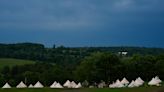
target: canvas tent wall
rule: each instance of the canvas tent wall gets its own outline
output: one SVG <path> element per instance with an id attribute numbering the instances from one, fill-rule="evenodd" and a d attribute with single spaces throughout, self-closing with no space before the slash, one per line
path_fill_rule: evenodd
<path id="1" fill-rule="evenodd" d="M 27 87 L 23 82 L 22 80 L 16 87 L 17 88 L 26 88 Z"/>
<path id="2" fill-rule="evenodd" d="M 155 79 L 159 84 L 162 82 L 159 78 L 160 77 L 156 76 Z"/>
<path id="3" fill-rule="evenodd" d="M 118 79 L 115 84 L 116 89 L 117 88 L 121 88 L 124 87 L 124 86 Z"/>
<path id="4" fill-rule="evenodd" d="M 55 86 L 55 88 L 63 88 L 63 86 L 59 83 L 58 82 Z"/>
<path id="5" fill-rule="evenodd" d="M 141 83 L 143 84 L 145 82 L 139 77 L 135 80 L 137 80 Z"/>
<path id="6" fill-rule="evenodd" d="M 75 89 L 76 88 L 81 88 L 82 86 L 80 82 L 76 85 Z"/>
<path id="7" fill-rule="evenodd" d="M 142 86 L 144 82 L 143 81 L 139 81 L 141 80 L 137 78 L 135 81 L 133 79 L 132 82 L 127 86 L 131 88 L 133 87 L 137 87 Z"/>
<path id="8" fill-rule="evenodd" d="M 1 88 L 11 88 L 11 87 L 8 83 L 4 83 L 6 84 Z"/>
<path id="9" fill-rule="evenodd" d="M 69 88 L 71 84 L 71 83 L 68 79 L 64 84 L 64 85 L 62 86 L 67 87 Z"/>
<path id="10" fill-rule="evenodd" d="M 57 83 L 55 80 L 54 83 L 49 87 L 51 88 L 55 88 L 55 86 Z"/>
<path id="11" fill-rule="evenodd" d="M 137 87 L 142 86 L 144 82 L 138 79 L 137 79 L 133 82 L 135 82 L 135 86 Z"/>
<path id="12" fill-rule="evenodd" d="M 127 86 L 129 83 L 129 81 L 124 77 L 121 82 L 123 85 Z"/>
<path id="13" fill-rule="evenodd" d="M 130 88 L 131 88 L 135 87 L 135 83 L 133 79 L 132 82 L 127 86 Z"/>
<path id="14" fill-rule="evenodd" d="M 118 80 L 116 80 L 116 82 L 109 85 L 110 88 L 119 88 L 126 87 Z"/>
<path id="15" fill-rule="evenodd" d="M 72 87 L 70 88 L 74 88 L 78 85 L 73 81 L 72 81 L 70 86 Z"/>
<path id="16" fill-rule="evenodd" d="M 156 76 L 155 78 L 152 78 L 152 80 L 148 82 L 148 85 L 153 86 L 160 86 L 161 81 L 162 82 L 159 78 L 159 77 Z"/>
<path id="17" fill-rule="evenodd" d="M 31 84 L 27 87 L 29 88 L 33 88 L 35 87 Z"/>
<path id="18" fill-rule="evenodd" d="M 43 88 L 44 86 L 38 81 L 34 86 L 34 88 Z"/>

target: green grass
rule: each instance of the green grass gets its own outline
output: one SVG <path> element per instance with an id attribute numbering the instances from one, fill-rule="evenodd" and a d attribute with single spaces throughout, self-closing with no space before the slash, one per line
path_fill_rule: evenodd
<path id="1" fill-rule="evenodd" d="M 142 88 L 127 88 L 115 89 L 105 88 L 101 89 L 100 87 L 100 89 L 96 88 L 90 88 L 92 89 L 87 88 L 77 89 L 52 89 L 48 88 L 38 89 L 18 89 L 14 88 L 10 89 L 0 89 L 0 92 L 164 92 L 164 88 L 162 87 L 146 87 L 148 88 L 144 87 L 140 87 Z"/>
<path id="2" fill-rule="evenodd" d="M 30 64 L 34 64 L 36 62 L 28 60 L 14 59 L 4 58 L 0 58 L 0 68 L 1 70 L 4 66 L 8 66 L 11 67 L 17 65 L 21 65 Z"/>

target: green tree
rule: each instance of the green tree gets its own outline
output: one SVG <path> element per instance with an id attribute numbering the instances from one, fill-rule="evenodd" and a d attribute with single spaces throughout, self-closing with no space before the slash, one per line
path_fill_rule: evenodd
<path id="1" fill-rule="evenodd" d="M 75 75 L 78 77 L 76 78 L 82 81 L 86 79 L 87 80 L 91 82 L 92 81 L 96 81 L 105 80 L 107 83 L 110 79 L 110 78 L 115 71 L 117 71 L 117 68 L 120 63 L 120 62 L 119 58 L 115 55 L 110 53 L 104 53 L 96 52 L 98 53 L 94 53 L 90 56 L 84 59 L 80 65 L 79 67 L 78 65 L 76 72 L 75 70 Z"/>
<path id="2" fill-rule="evenodd" d="M 8 66 L 6 66 L 2 68 L 1 73 L 5 75 L 9 74 L 10 72 L 10 67 Z"/>

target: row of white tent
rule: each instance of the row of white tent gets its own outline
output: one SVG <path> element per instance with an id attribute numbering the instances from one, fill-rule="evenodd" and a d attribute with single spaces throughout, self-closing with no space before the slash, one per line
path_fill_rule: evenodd
<path id="1" fill-rule="evenodd" d="M 72 88 L 81 88 L 82 86 L 80 82 L 77 84 L 73 81 L 71 83 L 68 79 L 64 84 L 63 86 L 58 82 L 55 81 L 51 86 L 50 84 L 50 88 L 65 88 L 63 87 Z M 24 83 L 22 81 L 15 87 L 18 88 L 43 88 L 44 87 L 39 81 L 34 85 L 31 84 L 28 86 Z M 1 88 L 11 88 L 11 86 L 7 83 Z"/>
<path id="2" fill-rule="evenodd" d="M 113 82 L 113 83 L 109 85 L 109 88 L 116 88 L 129 87 L 130 88 L 135 87 L 139 87 L 143 85 L 144 83 L 144 82 L 139 76 L 136 80 L 132 80 L 131 83 L 125 78 L 123 78 L 121 82 L 118 78 L 118 80 L 115 81 L 117 82 Z M 157 76 L 153 78 L 152 79 L 152 80 L 148 82 L 148 85 L 153 86 L 161 86 L 162 81 L 160 80 L 158 76 Z"/>
<path id="3" fill-rule="evenodd" d="M 135 79 L 137 80 L 132 80 L 131 83 L 125 78 L 123 78 L 121 82 L 119 79 L 114 82 L 108 86 L 110 87 L 108 88 L 119 88 L 128 87 L 130 88 L 135 87 L 139 87 L 143 85 L 144 83 L 144 81 L 139 77 L 137 78 Z M 80 82 L 77 84 L 73 81 L 72 82 L 68 80 L 63 84 L 63 86 L 58 82 L 55 81 L 51 86 L 50 84 L 50 88 L 65 88 L 63 87 L 70 88 L 81 88 L 82 86 Z M 28 88 L 26 87 L 31 88 L 42 88 L 44 87 L 39 81 L 34 85 L 31 84 L 28 86 L 24 83 L 22 81 L 15 87 L 18 88 Z M 157 75 L 156 77 L 152 78 L 152 80 L 148 82 L 148 85 L 153 86 L 160 86 L 162 82 Z M 11 88 L 11 86 L 7 83 L 1 88 Z M 97 86 L 100 88 L 104 88 L 102 87 L 105 86 L 105 83 L 101 83 Z"/>
<path id="4" fill-rule="evenodd" d="M 110 88 L 117 88 L 128 87 L 132 88 L 130 87 L 138 87 L 143 85 L 144 83 L 144 81 L 139 77 L 134 81 L 133 79 L 131 83 L 125 78 L 124 77 L 122 81 L 118 80 L 115 80 L 117 81 L 109 85 Z"/>
<path id="5" fill-rule="evenodd" d="M 26 87 L 31 88 L 43 88 L 44 86 L 38 81 L 34 86 L 31 84 L 28 86 L 21 81 L 16 87 L 17 88 L 28 88 Z M 11 86 L 7 83 L 1 88 L 11 88 Z"/>

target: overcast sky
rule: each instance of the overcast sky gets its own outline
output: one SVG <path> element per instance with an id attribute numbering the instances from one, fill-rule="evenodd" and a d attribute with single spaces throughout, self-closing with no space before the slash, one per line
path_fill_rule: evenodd
<path id="1" fill-rule="evenodd" d="M 0 0 L 0 43 L 7 43 L 30 42 L 35 42 L 44 44 L 47 46 L 52 46 L 53 44 L 60 45 L 77 47 L 86 46 L 134 46 L 157 47 L 164 47 L 164 0 Z"/>

